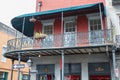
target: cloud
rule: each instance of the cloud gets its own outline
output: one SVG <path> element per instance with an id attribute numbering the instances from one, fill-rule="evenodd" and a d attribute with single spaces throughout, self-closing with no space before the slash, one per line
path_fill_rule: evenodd
<path id="1" fill-rule="evenodd" d="M 11 19 L 15 17 L 15 16 L 19 16 L 19 15 L 28 13 L 35 12 L 35 6 L 36 0 L 1 0 L 0 3 L 0 22 L 1 22 L 9 26 L 10 24 Z"/>

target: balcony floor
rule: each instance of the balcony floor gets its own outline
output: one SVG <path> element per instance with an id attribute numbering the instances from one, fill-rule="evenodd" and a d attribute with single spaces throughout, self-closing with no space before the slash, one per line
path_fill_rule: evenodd
<path id="1" fill-rule="evenodd" d="M 61 55 L 61 51 L 64 50 L 64 54 L 67 55 L 78 55 L 91 54 L 95 54 L 102 53 L 100 54 L 108 52 L 112 52 L 112 49 L 113 45 L 112 44 L 110 45 L 103 45 L 91 46 L 77 47 L 71 47 L 57 48 L 47 48 L 33 49 L 18 50 L 16 50 L 8 52 L 4 55 L 5 57 L 13 59 L 18 60 L 18 55 L 20 52 L 21 56 L 21 61 L 27 61 L 29 57 L 38 57 L 39 55 L 44 56 L 54 56 Z"/>

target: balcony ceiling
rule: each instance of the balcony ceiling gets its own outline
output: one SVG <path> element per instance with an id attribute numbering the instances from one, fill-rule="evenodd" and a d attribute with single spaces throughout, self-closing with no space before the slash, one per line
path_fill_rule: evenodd
<path id="1" fill-rule="evenodd" d="M 18 50 L 15 51 L 12 51 L 8 52 L 4 55 L 5 57 L 13 59 L 18 60 L 18 55 L 20 52 L 21 56 L 21 61 L 27 61 L 29 57 L 38 57 L 39 55 L 44 56 L 55 56 L 63 54 L 60 52 L 63 50 L 64 50 L 64 54 L 67 55 L 82 55 L 89 54 L 87 55 L 91 54 L 95 54 L 102 53 L 100 54 L 108 52 L 112 52 L 112 45 L 100 45 L 102 46 L 98 45 L 100 46 L 91 46 L 85 47 L 87 46 L 83 47 L 71 47 L 67 48 L 69 47 L 63 48 L 51 48 L 43 49 L 45 48 L 37 49 L 30 49 L 16 51 Z"/>
<path id="2" fill-rule="evenodd" d="M 96 8 L 98 13 L 99 9 L 99 5 L 101 5 L 102 11 L 102 13 L 103 11 L 105 15 L 105 12 L 103 3 L 96 3 L 94 4 L 90 4 L 79 6 L 70 7 L 66 8 L 61 8 L 59 9 L 46 11 L 33 13 L 28 14 L 24 14 L 16 17 L 11 20 L 12 26 L 17 30 L 21 32 L 22 32 L 23 22 L 23 18 L 25 18 L 24 30 L 23 34 L 29 37 L 33 36 L 34 24 L 34 23 L 29 21 L 30 18 L 32 17 L 39 18 L 37 17 L 51 16 L 55 16 L 57 14 L 61 14 L 61 12 L 65 12 L 63 13 L 66 14 L 71 12 L 78 12 L 78 11 L 82 13 L 84 13 L 86 11 L 87 14 L 89 10 L 95 10 L 96 12 Z M 93 12 L 95 11 L 90 11 Z M 73 15 L 72 13 L 70 14 Z"/>

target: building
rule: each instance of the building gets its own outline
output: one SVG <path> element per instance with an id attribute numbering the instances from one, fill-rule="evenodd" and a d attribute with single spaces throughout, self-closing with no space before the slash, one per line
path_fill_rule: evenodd
<path id="1" fill-rule="evenodd" d="M 108 18 L 107 16 L 108 20 L 108 24 L 110 24 L 107 26 L 112 26 L 113 30 L 114 30 L 114 34 L 115 36 L 114 37 L 114 42 L 117 48 L 118 53 L 120 49 L 119 50 L 120 46 L 119 47 L 120 43 L 120 1 L 118 0 L 106 0 L 106 7 Z M 116 63 L 117 61 L 116 68 L 117 68 L 119 73 L 118 74 L 119 80 L 120 78 L 120 65 L 119 61 L 120 59 L 120 55 L 118 54 L 116 54 Z M 116 43 L 115 41 L 116 39 L 117 41 Z"/>
<path id="2" fill-rule="evenodd" d="M 14 39 L 16 36 L 16 30 L 15 30 L 0 22 L 0 35 L 1 33 L 0 38 L 0 80 L 11 80 L 12 77 L 14 78 L 12 80 L 16 80 L 17 78 L 17 71 L 15 68 L 13 71 L 13 76 L 11 74 L 12 66 L 12 62 L 17 63 L 19 62 L 15 61 L 10 60 L 12 59 L 7 59 L 3 56 L 4 54 L 7 50 L 7 41 L 11 39 Z M 25 74 L 23 75 L 28 74 L 27 71 L 29 70 L 21 70 L 21 74 Z M 18 31 L 19 35 L 20 35 L 20 34 Z"/>
<path id="3" fill-rule="evenodd" d="M 105 1 L 103 0 L 73 0 L 75 1 L 71 0 L 66 1 L 62 0 L 57 0 L 57 3 L 47 0 L 37 0 L 36 5 L 36 13 L 24 14 L 16 17 L 11 20 L 12 26 L 19 31 L 26 35 L 28 37 L 23 37 L 11 40 L 11 42 L 9 41 L 7 47 L 8 45 L 8 52 L 4 55 L 5 57 L 17 60 L 22 61 L 32 60 L 31 72 L 33 72 L 31 75 L 31 80 L 33 79 L 38 80 L 72 80 L 102 80 L 100 79 L 107 80 L 115 80 L 116 78 L 115 69 L 116 71 L 116 63 L 115 54 L 117 53 L 116 48 L 114 44 L 115 42 L 113 33 L 112 26 L 108 26 L 107 21 L 105 9 Z"/>

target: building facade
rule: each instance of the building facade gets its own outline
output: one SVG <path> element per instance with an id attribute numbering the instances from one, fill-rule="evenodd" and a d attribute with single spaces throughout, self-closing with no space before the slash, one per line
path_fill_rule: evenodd
<path id="1" fill-rule="evenodd" d="M 16 36 L 16 30 L 14 30 L 6 25 L 2 23 L 0 23 L 0 35 L 1 33 L 0 38 L 1 36 L 0 43 L 0 80 L 11 80 L 11 75 L 12 65 L 12 60 L 10 59 L 8 59 L 3 56 L 4 54 L 7 50 L 7 41 L 11 39 L 14 39 Z M 15 68 L 13 71 L 13 77 L 12 75 L 13 79 L 12 80 L 16 80 L 17 78 L 17 71 Z M 27 70 L 21 70 L 21 76 L 23 74 L 27 74 Z M 14 63 L 19 63 L 16 61 L 14 61 Z"/>
<path id="2" fill-rule="evenodd" d="M 61 0 L 57 0 L 57 4 L 52 1 L 46 0 L 37 0 L 36 3 L 36 13 L 26 14 L 21 15 L 14 18 L 11 21 L 13 27 L 27 36 L 28 37 L 23 37 L 14 39 L 8 42 L 8 51 L 4 56 L 15 60 L 19 59 L 19 61 L 25 61 L 25 62 L 30 59 L 32 60 L 31 72 L 31 76 L 30 79 L 41 80 L 116 80 L 116 76 L 117 74 L 115 73 L 116 67 L 116 58 L 115 54 L 119 52 L 119 51 L 120 50 L 116 51 L 116 45 L 113 44 L 116 43 L 114 31 L 112 30 L 112 26 L 108 25 L 107 15 L 105 10 L 105 6 L 106 4 L 104 0 L 80 0 L 71 0 L 67 1 Z"/>
<path id="3" fill-rule="evenodd" d="M 107 26 L 112 26 L 114 31 L 114 35 L 115 35 L 114 39 L 117 40 L 116 44 L 118 52 L 119 50 L 119 46 L 120 48 L 119 44 L 120 38 L 119 39 L 120 35 L 119 37 L 120 33 L 120 1 L 118 0 L 106 0 L 106 6 L 107 12 L 108 18 L 107 16 L 108 20 L 108 24 L 110 24 Z M 118 53 L 116 56 L 116 62 L 117 62 L 116 66 L 118 70 L 118 73 L 119 71 L 120 72 L 120 66 L 119 59 L 120 61 L 120 56 Z M 120 78 L 120 73 L 119 73 L 118 74 L 119 80 Z"/>

